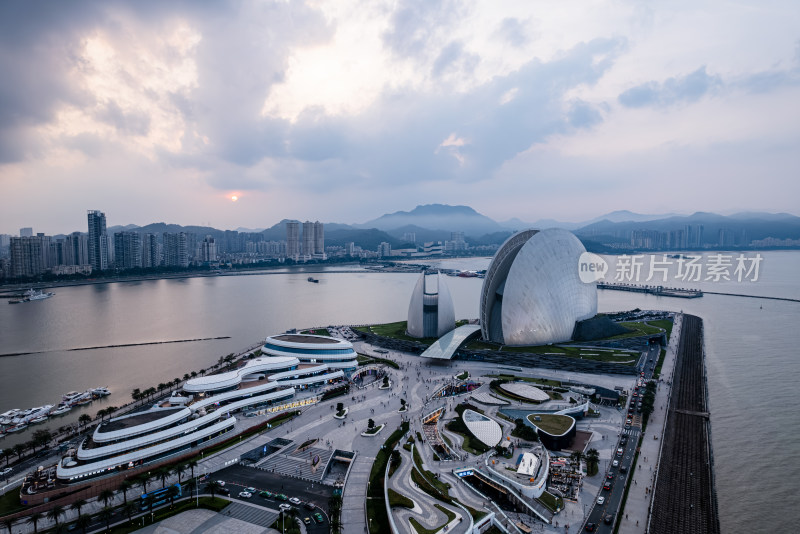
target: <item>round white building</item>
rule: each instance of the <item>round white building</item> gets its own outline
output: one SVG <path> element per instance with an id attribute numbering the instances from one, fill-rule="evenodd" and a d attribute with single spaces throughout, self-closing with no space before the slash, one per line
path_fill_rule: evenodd
<path id="1" fill-rule="evenodd" d="M 480 307 L 482 336 L 486 340 L 507 345 L 537 345 L 567 341 L 571 339 L 576 322 L 594 317 L 597 311 L 597 294 L 596 283 L 583 283 L 579 277 L 578 266 L 580 255 L 585 252 L 584 246 L 572 233 L 562 229 L 548 229 L 543 231 L 527 230 L 516 233 L 497 250 L 487 271 L 482 290 Z"/>

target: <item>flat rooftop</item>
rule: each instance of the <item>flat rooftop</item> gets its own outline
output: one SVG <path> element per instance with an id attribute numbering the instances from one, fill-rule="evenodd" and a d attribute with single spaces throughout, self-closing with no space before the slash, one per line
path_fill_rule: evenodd
<path id="1" fill-rule="evenodd" d="M 184 409 L 184 407 L 177 407 L 175 408 L 161 409 L 154 411 L 150 411 L 124 418 L 107 422 L 101 425 L 98 430 L 99 433 L 111 432 L 130 428 L 155 421 Z"/>
<path id="2" fill-rule="evenodd" d="M 273 336 L 270 338 L 282 341 L 295 343 L 318 344 L 322 344 L 341 343 L 341 340 L 334 338 L 313 335 L 301 334 L 282 334 Z"/>

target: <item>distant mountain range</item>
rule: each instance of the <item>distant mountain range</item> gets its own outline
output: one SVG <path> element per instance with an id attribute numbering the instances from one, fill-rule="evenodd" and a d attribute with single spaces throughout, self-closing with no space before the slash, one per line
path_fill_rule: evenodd
<path id="1" fill-rule="evenodd" d="M 408 234 L 414 234 L 417 243 L 450 240 L 452 232 L 463 232 L 467 241 L 474 245 L 500 244 L 514 232 L 528 228 L 542 229 L 559 227 L 571 230 L 592 250 L 602 252 L 630 241 L 631 232 L 640 230 L 666 233 L 694 228 L 695 234 L 701 226 L 704 243 L 715 244 L 725 236 L 730 236 L 743 246 L 751 241 L 771 237 L 779 239 L 800 239 L 800 217 L 785 213 L 744 212 L 728 216 L 702 212 L 690 215 L 666 214 L 641 214 L 625 210 L 615 211 L 587 221 L 569 222 L 541 219 L 529 223 L 516 218 L 499 223 L 467 206 L 453 206 L 441 204 L 419 205 L 411 211 L 396 211 L 366 222 L 353 224 L 325 223 L 325 240 L 327 245 L 343 245 L 348 242 L 354 242 L 364 248 L 373 250 L 384 241 L 396 247 L 408 241 L 403 238 Z M 199 236 L 210 235 L 221 239 L 234 233 L 203 226 L 185 226 L 163 223 L 154 223 L 141 227 L 131 225 L 110 227 L 109 232 L 132 230 L 144 233 L 193 232 Z M 266 229 L 239 228 L 238 232 L 261 233 L 264 239 L 277 241 L 286 239 L 285 219 Z"/>

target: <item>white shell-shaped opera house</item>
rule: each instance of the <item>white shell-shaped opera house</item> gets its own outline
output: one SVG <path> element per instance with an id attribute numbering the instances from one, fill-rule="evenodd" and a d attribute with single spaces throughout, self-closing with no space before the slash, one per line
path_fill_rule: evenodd
<path id="1" fill-rule="evenodd" d="M 487 271 L 481 294 L 480 319 L 483 339 L 507 345 L 539 345 L 571 340 L 576 322 L 594 317 L 597 312 L 597 283 L 583 283 L 579 277 L 578 265 L 581 254 L 585 252 L 584 246 L 572 233 L 562 229 L 547 229 L 542 231 L 532 230 L 520 231 L 509 238 L 496 252 Z"/>
<path id="2" fill-rule="evenodd" d="M 423 272 L 418 280 L 411 297 L 408 313 L 407 332 L 410 336 L 420 338 L 438 338 L 455 328 L 455 313 L 452 298 L 444 278 L 440 273 L 428 276 Z M 433 284 L 434 278 L 436 282 L 434 291 Z"/>

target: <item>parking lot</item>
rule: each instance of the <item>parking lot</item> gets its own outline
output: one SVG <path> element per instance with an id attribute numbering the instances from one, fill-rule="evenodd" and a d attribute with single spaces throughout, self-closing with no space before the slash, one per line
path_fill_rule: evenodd
<path id="1" fill-rule="evenodd" d="M 231 498 L 240 500 L 279 511 L 280 504 L 292 504 L 274 497 L 265 497 L 258 494 L 262 491 L 267 491 L 273 494 L 282 494 L 289 498 L 296 498 L 305 503 L 310 503 L 315 507 L 311 510 L 302 504 L 292 506 L 297 509 L 301 521 L 308 517 L 311 523 L 306 525 L 306 529 L 309 534 L 323 534 L 329 532 L 328 509 L 328 501 L 332 495 L 334 488 L 327 486 L 287 477 L 281 474 L 264 471 L 256 468 L 235 465 L 213 473 L 213 479 L 225 482 L 225 488 L 229 490 Z M 256 488 L 251 498 L 245 498 L 238 495 L 247 488 Z M 314 513 L 319 513 L 323 520 L 321 524 L 314 519 Z"/>

